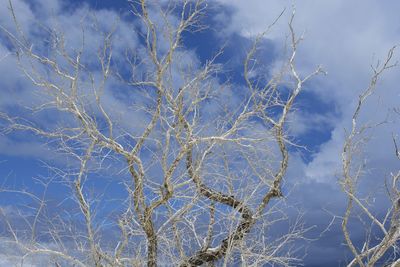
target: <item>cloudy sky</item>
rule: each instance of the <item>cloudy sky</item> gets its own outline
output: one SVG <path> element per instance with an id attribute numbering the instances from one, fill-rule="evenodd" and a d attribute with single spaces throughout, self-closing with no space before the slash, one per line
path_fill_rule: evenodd
<path id="1" fill-rule="evenodd" d="M 334 220 L 332 226 L 320 237 L 320 232 L 328 226 L 334 215 L 342 216 L 345 203 L 338 182 L 341 164 L 341 151 L 344 141 L 345 129 L 349 129 L 352 115 L 358 100 L 358 96 L 368 85 L 372 72 L 371 66 L 385 58 L 389 49 L 400 42 L 400 2 L 395 0 L 382 1 L 370 0 L 326 0 L 322 1 L 308 0 L 295 1 L 277 0 L 214 0 L 209 2 L 209 10 L 203 22 L 208 27 L 197 34 L 185 34 L 184 43 L 185 54 L 181 56 L 191 65 L 200 66 L 225 44 L 226 50 L 218 61 L 231 71 L 233 84 L 243 85 L 241 73 L 244 54 L 256 36 L 261 32 L 285 10 L 284 14 L 265 37 L 260 48 L 260 59 L 271 71 L 285 59 L 285 45 L 288 34 L 288 22 L 294 8 L 296 13 L 294 25 L 298 35 L 305 35 L 297 53 L 297 67 L 303 76 L 320 64 L 328 74 L 324 76 L 319 76 L 306 85 L 302 94 L 295 104 L 296 112 L 291 115 L 289 129 L 294 141 L 307 149 L 291 149 L 290 166 L 286 179 L 288 184 L 296 186 L 287 201 L 294 203 L 300 203 L 305 214 L 304 219 L 308 226 L 316 226 L 309 234 L 310 241 L 304 261 L 306 266 L 337 266 L 345 261 L 348 252 L 343 242 L 339 220 Z M 113 20 L 121 16 L 115 36 L 115 59 L 123 58 L 126 44 L 133 48 L 139 46 L 138 36 L 129 27 L 130 20 L 125 1 L 85 0 L 36 0 L 32 1 L 12 0 L 22 29 L 30 34 L 31 41 L 40 47 L 43 40 L 42 32 L 37 27 L 41 24 L 63 31 L 70 48 L 79 47 L 82 21 L 93 23 L 87 14 L 95 14 L 103 30 L 111 29 Z M 365 175 L 365 182 L 360 190 L 367 193 L 384 186 L 385 177 L 398 169 L 399 165 L 394 156 L 392 133 L 399 133 L 399 125 L 394 108 L 398 107 L 400 92 L 400 69 L 394 68 L 384 73 L 375 94 L 368 100 L 360 116 L 361 121 L 367 123 L 386 122 L 368 133 L 370 139 L 365 148 L 364 159 L 368 170 Z M 0 181 L 12 180 L 30 187 L 32 178 L 47 174 L 43 162 L 61 163 L 63 159 L 51 151 L 38 140 L 30 136 L 0 134 Z M 33 106 L 41 103 L 42 96 L 31 92 L 29 83 L 23 76 L 16 66 L 16 60 L 4 35 L 0 33 L 0 111 L 9 111 L 17 105 Z M 140 125 L 141 117 L 123 119 L 125 111 L 130 108 L 119 101 L 118 94 L 109 94 L 106 105 L 114 110 L 114 116 L 129 122 L 124 126 L 135 132 L 134 125 Z M 6 0 L 0 0 L 0 25 L 6 29 L 14 28 Z M 96 33 L 87 28 L 86 38 L 89 49 L 95 51 L 100 39 Z M 10 194 L 0 198 L 0 205 L 9 210 L 18 197 Z M 375 208 L 378 213 L 386 208 L 384 200 Z M 363 233 L 355 231 L 355 239 L 363 239 Z M 90 61 L 95 55 L 88 54 L 86 60 Z M 396 52 L 395 60 L 400 58 Z M 130 96 L 134 102 L 135 96 Z"/>

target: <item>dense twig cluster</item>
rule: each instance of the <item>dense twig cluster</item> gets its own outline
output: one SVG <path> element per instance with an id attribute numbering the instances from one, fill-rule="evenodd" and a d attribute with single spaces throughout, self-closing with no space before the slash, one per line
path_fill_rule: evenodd
<path id="1" fill-rule="evenodd" d="M 35 50 L 20 26 L 11 1 L 9 6 L 16 26 L 15 31 L 2 28 L 12 44 L 19 67 L 48 101 L 34 108 L 36 113 L 52 110 L 68 115 L 71 121 L 55 128 L 3 112 L 0 116 L 6 124 L 6 131 L 27 131 L 43 138 L 79 166 L 73 173 L 65 171 L 63 183 L 69 186 L 84 221 L 85 228 L 79 235 L 69 232 L 69 238 L 63 238 L 59 226 L 47 229 L 57 248 L 43 248 L 35 241 L 38 234 L 36 219 L 30 224 L 32 229 L 32 242 L 19 241 L 20 238 L 10 222 L 7 227 L 17 245 L 26 251 L 25 258 L 32 254 L 48 254 L 76 265 L 112 266 L 143 265 L 145 256 L 148 267 L 162 264 L 159 259 L 166 258 L 169 265 L 194 266 L 221 261 L 230 262 L 235 251 L 242 253 L 242 262 L 249 255 L 248 263 L 257 265 L 263 262 L 278 262 L 285 265 L 296 259 L 289 255 L 282 243 L 275 247 L 266 243 L 263 250 L 256 253 L 240 244 L 252 239 L 250 231 L 268 224 L 268 210 L 272 199 L 282 197 L 281 185 L 288 166 L 288 155 L 285 125 L 294 102 L 301 91 L 304 81 L 321 72 L 320 68 L 305 78 L 300 77 L 295 66 L 297 46 L 301 39 L 296 37 L 292 25 L 294 14 L 289 24 L 291 47 L 291 54 L 282 71 L 266 81 L 261 69 L 257 67 L 256 53 L 259 43 L 275 22 L 271 24 L 267 31 L 258 36 L 245 58 L 243 75 L 247 87 L 241 104 L 233 110 L 222 96 L 225 86 L 217 83 L 220 66 L 214 63 L 222 51 L 201 66 L 194 68 L 180 65 L 179 56 L 182 52 L 182 35 L 188 31 L 195 32 L 203 27 L 200 19 L 208 5 L 203 0 L 152 4 L 142 0 L 130 2 L 132 13 L 141 26 L 138 32 L 144 49 L 135 53 L 126 48 L 125 68 L 116 66 L 113 54 L 113 35 L 117 25 L 109 32 L 103 33 L 103 43 L 97 54 L 98 64 L 96 73 L 84 62 L 86 39 L 82 38 L 81 47 L 72 51 L 65 46 L 63 35 L 47 28 L 52 49 L 48 55 Z M 116 246 L 110 250 L 100 240 L 105 230 L 99 225 L 94 204 L 88 193 L 87 183 L 93 172 L 108 173 L 103 167 L 104 162 L 126 171 L 131 180 L 122 180 L 126 197 L 113 224 L 120 229 L 120 237 L 115 239 Z M 130 116 L 140 116 L 145 123 L 131 131 L 124 129 L 109 108 L 104 105 L 104 96 L 110 79 L 116 79 L 139 97 L 135 102 L 136 110 Z M 220 109 L 216 116 L 205 116 L 208 100 Z M 294 227 L 284 243 L 300 237 L 304 231 Z M 35 217 L 44 221 L 42 208 L 46 206 L 46 198 L 38 199 L 40 206 Z M 209 222 L 206 228 L 207 220 L 194 211 L 199 208 L 209 212 Z M 293 84 L 293 88 L 284 86 L 282 79 L 286 75 Z M 257 122 L 260 131 L 245 131 Z M 155 167 L 158 179 L 149 174 Z M 273 161 L 271 151 L 275 149 L 278 155 Z M 68 222 L 59 217 L 60 224 L 68 226 Z M 223 206 L 230 208 L 232 212 L 225 213 Z"/>

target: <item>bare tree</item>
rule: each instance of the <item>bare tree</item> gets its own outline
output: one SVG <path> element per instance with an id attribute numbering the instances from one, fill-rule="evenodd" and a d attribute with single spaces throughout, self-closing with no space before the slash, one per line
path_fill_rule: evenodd
<path id="1" fill-rule="evenodd" d="M 115 55 L 113 43 L 118 26 L 117 22 L 107 31 L 93 23 L 102 40 L 96 59 L 87 60 L 88 46 L 83 25 L 80 47 L 70 47 L 61 31 L 40 24 L 42 32 L 46 33 L 45 49 L 38 48 L 23 31 L 11 0 L 9 4 L 10 14 L 14 18 L 15 30 L 1 28 L 11 45 L 18 67 L 34 86 L 30 89 L 40 96 L 41 103 L 31 107 L 21 107 L 17 111 L 3 110 L 0 114 L 4 133 L 26 132 L 35 136 L 65 160 L 65 166 L 51 165 L 52 178 L 37 179 L 43 191 L 42 195 L 18 188 L 3 187 L 1 193 L 21 194 L 28 199 L 32 216 L 25 218 L 23 230 L 3 212 L 3 222 L 7 229 L 4 240 L 22 251 L 21 265 L 33 256 L 46 256 L 57 266 L 64 264 L 79 266 L 196 266 L 217 263 L 226 266 L 240 261 L 247 266 L 259 266 L 266 263 L 288 266 L 299 262 L 299 258 L 291 243 L 304 236 L 305 229 L 300 218 L 289 227 L 287 233 L 269 237 L 271 225 L 284 219 L 282 185 L 288 166 L 289 158 L 286 125 L 295 100 L 308 80 L 322 72 L 321 68 L 303 78 L 296 69 L 295 60 L 298 46 L 302 38 L 297 37 L 293 28 L 294 12 L 289 23 L 289 56 L 279 72 L 269 77 L 259 63 L 257 51 L 260 43 L 275 22 L 256 38 L 243 63 L 243 77 L 246 85 L 236 96 L 232 85 L 221 81 L 220 76 L 224 66 L 216 63 L 222 50 L 203 64 L 196 65 L 186 61 L 182 38 L 186 32 L 195 33 L 203 28 L 200 20 L 207 12 L 207 4 L 204 0 L 188 1 L 141 1 L 129 1 L 132 14 L 132 26 L 141 41 L 138 47 L 126 47 L 123 60 Z M 66 190 L 66 198 L 52 205 L 46 190 L 55 184 Z M 121 95 L 121 107 L 107 107 L 107 94 L 116 86 L 120 86 L 115 92 Z M 115 186 L 118 191 L 113 200 L 107 197 L 107 188 Z M 56 122 L 45 122 L 50 116 Z"/>
<path id="2" fill-rule="evenodd" d="M 343 190 L 346 194 L 348 199 L 345 213 L 342 219 L 342 228 L 346 243 L 354 257 L 348 264 L 348 266 L 373 266 L 385 262 L 390 266 L 399 266 L 400 262 L 396 257 L 398 258 L 398 242 L 400 239 L 400 194 L 398 180 L 399 180 L 400 172 L 390 174 L 389 182 L 385 182 L 387 194 L 389 199 L 385 215 L 374 214 L 374 208 L 373 197 L 378 197 L 375 195 L 367 197 L 360 192 L 359 187 L 362 178 L 365 174 L 366 168 L 363 158 L 363 152 L 368 141 L 368 136 L 367 131 L 372 128 L 377 127 L 377 125 L 363 124 L 359 125 L 359 118 L 362 108 L 369 96 L 373 94 L 376 89 L 377 83 L 382 73 L 398 64 L 392 63 L 395 46 L 389 52 L 383 64 L 378 63 L 373 69 L 373 75 L 367 88 L 360 96 L 352 118 L 352 123 L 351 128 L 346 137 L 342 153 L 343 175 L 340 182 Z M 361 247 L 352 240 L 352 229 L 348 226 L 353 220 L 362 222 L 365 232 L 365 239 Z M 399 155 L 395 137 L 393 135 L 393 139 L 395 156 L 399 159 Z M 383 186 L 383 183 L 378 182 L 376 187 Z M 386 180 L 384 177 L 381 182 Z"/>

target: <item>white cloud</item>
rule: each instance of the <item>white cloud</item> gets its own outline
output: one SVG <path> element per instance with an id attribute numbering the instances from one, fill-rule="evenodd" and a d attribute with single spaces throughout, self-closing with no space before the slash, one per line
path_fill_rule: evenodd
<path id="1" fill-rule="evenodd" d="M 399 43 L 400 39 L 400 19 L 396 11 L 400 9 L 400 1 L 387 1 L 383 3 L 375 1 L 316 1 L 307 0 L 295 2 L 295 28 L 298 33 L 305 32 L 305 40 L 301 43 L 298 54 L 297 65 L 304 74 L 320 63 L 328 73 L 327 77 L 319 78 L 317 83 L 310 83 L 305 90 L 311 90 L 323 99 L 334 104 L 341 115 L 339 118 L 330 118 L 330 122 L 333 126 L 332 137 L 326 144 L 322 145 L 319 153 L 314 155 L 314 159 L 309 165 L 306 172 L 309 178 L 328 181 L 336 181 L 334 176 L 340 165 L 340 152 L 344 138 L 344 128 L 348 127 L 359 94 L 368 84 L 371 73 L 370 65 L 376 63 L 378 59 L 384 59 L 389 48 Z M 288 31 L 287 24 L 291 11 L 292 1 L 271 1 L 255 0 L 251 1 L 227 0 L 217 0 L 233 9 L 231 20 L 224 34 L 235 32 L 245 37 L 249 37 L 264 30 L 266 26 L 273 21 L 283 8 L 287 8 L 286 13 L 267 37 L 271 39 L 278 46 L 282 44 Z M 362 113 L 361 121 L 378 122 L 384 120 L 389 108 L 397 106 L 399 101 L 398 86 L 399 82 L 398 69 L 390 71 L 384 75 L 384 82 L 378 84 L 379 88 L 377 95 L 369 100 Z M 390 131 L 395 131 L 393 124 L 375 130 L 374 134 L 379 142 L 372 142 L 366 151 L 380 151 L 368 156 L 383 159 L 388 159 L 393 156 L 386 151 L 391 147 Z M 307 120 L 317 122 L 329 123 L 318 114 L 314 115 L 310 114 L 299 120 L 300 113 L 296 118 L 294 130 L 301 133 L 307 130 L 301 122 Z"/>
<path id="2" fill-rule="evenodd" d="M 18 14 L 18 19 L 20 23 L 20 25 L 23 31 L 29 31 L 31 23 L 35 16 L 34 14 L 27 3 L 23 1 L 19 0 L 17 1 L 11 1 L 12 3 L 15 14 Z M 0 25 L 6 28 L 7 29 L 11 29 L 14 27 L 14 23 L 9 9 L 9 1 L 7 0 L 0 0 L 0 6 L 2 7 L 0 10 Z"/>
<path id="3" fill-rule="evenodd" d="M 310 112 L 306 111 L 302 111 L 301 108 L 297 108 L 296 112 L 293 112 L 290 116 L 289 120 L 289 124 L 290 134 L 296 136 L 308 134 L 313 134 L 323 132 L 327 130 L 335 124 L 336 117 L 330 113 L 326 114 L 317 114 Z"/>
<path id="4" fill-rule="evenodd" d="M 64 266 L 70 266 L 70 264 L 73 264 L 73 261 L 65 261 L 63 258 L 55 256 L 52 253 L 30 253 L 26 248 L 32 249 L 31 245 L 30 243 L 19 240 L 19 243 L 15 242 L 14 240 L 2 237 L 0 240 L 0 267 L 8 267 L 12 266 L 31 267 L 54 266 L 56 262 Z M 40 242 L 36 244 L 39 249 L 44 249 L 52 250 L 53 248 L 56 253 L 58 251 L 55 244 L 51 243 Z"/>

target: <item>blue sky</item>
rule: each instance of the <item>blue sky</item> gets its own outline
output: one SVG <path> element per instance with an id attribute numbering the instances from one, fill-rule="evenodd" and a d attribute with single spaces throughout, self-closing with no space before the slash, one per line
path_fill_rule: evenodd
<path id="1" fill-rule="evenodd" d="M 180 55 L 183 63 L 188 67 L 199 68 L 224 45 L 225 51 L 216 61 L 224 69 L 213 82 L 222 85 L 229 81 L 233 88 L 225 97 L 233 102 L 228 104 L 233 107 L 240 97 L 244 86 L 242 62 L 256 35 L 262 32 L 286 7 L 286 11 L 261 43 L 257 56 L 260 64 L 266 67 L 266 78 L 270 77 L 285 59 L 285 45 L 289 31 L 287 25 L 294 6 L 296 11 L 294 26 L 297 32 L 304 35 L 304 40 L 299 47 L 296 64 L 301 75 L 307 74 L 320 64 L 328 75 L 317 77 L 305 85 L 304 90 L 295 103 L 295 112 L 290 115 L 289 133 L 295 143 L 306 148 L 291 147 L 289 169 L 285 179 L 285 190 L 289 193 L 286 205 L 299 207 L 304 213 L 303 219 L 307 227 L 316 226 L 305 235 L 312 241 L 306 242 L 305 266 L 338 266 L 346 261 L 349 252 L 343 243 L 339 220 L 335 220 L 331 228 L 319 237 L 320 232 L 327 227 L 334 215 L 342 216 L 345 203 L 338 181 L 341 165 L 340 155 L 345 135 L 345 129 L 349 129 L 352 115 L 360 93 L 368 84 L 371 73 L 370 65 L 385 57 L 389 48 L 400 43 L 400 2 L 393 0 L 386 1 L 362 0 L 351 1 L 337 0 L 316 1 L 308 0 L 294 2 L 273 0 L 212 0 L 202 23 L 208 27 L 199 33 L 184 33 Z M 22 28 L 39 49 L 47 50 L 39 24 L 55 28 L 64 33 L 68 49 L 78 48 L 81 30 L 80 22 L 83 16 L 88 25 L 93 22 L 88 14 L 95 14 L 101 28 L 107 31 L 118 16 L 122 17 L 115 32 L 114 55 L 116 64 L 123 61 L 125 46 L 135 49 L 141 48 L 140 37 L 129 27 L 132 22 L 125 0 L 109 1 L 37 0 L 33 1 L 13 0 L 14 7 Z M 386 209 L 386 203 L 377 189 L 384 186 L 384 180 L 390 173 L 398 170 L 399 166 L 393 153 L 392 133 L 399 133 L 398 117 L 392 112 L 399 102 L 399 69 L 395 68 L 385 73 L 376 93 L 367 102 L 361 115 L 361 122 L 376 123 L 384 120 L 387 122 L 367 134 L 371 137 L 365 148 L 365 159 L 368 169 L 360 186 L 363 193 L 378 191 L 375 211 L 379 214 Z M 57 166 L 73 166 L 74 160 L 62 154 L 55 153 L 52 143 L 25 133 L 8 134 L 0 132 L 0 182 L 10 188 L 28 188 L 38 194 L 42 188 L 32 178 L 45 177 L 62 177 L 62 172 L 48 171 L 47 164 Z M 13 112 L 50 128 L 55 127 L 61 122 L 72 125 L 71 119 L 60 114 L 29 114 L 19 106 L 34 106 L 43 102 L 42 95 L 34 93 L 30 84 L 16 67 L 16 60 L 4 35 L 0 34 L 0 104 L 0 112 Z M 112 91 L 106 90 L 104 94 L 105 104 L 121 124 L 121 128 L 136 134 L 140 129 L 146 116 L 145 112 L 138 110 L 135 116 L 126 115 L 131 108 L 127 103 L 136 102 L 141 93 L 127 94 L 122 86 Z M 111 179 L 120 175 L 121 160 L 103 162 L 109 167 L 109 173 L 94 173 L 93 187 L 99 184 L 105 194 L 120 199 L 120 184 Z M 86 33 L 87 53 L 85 59 L 90 66 L 101 41 L 99 34 L 87 27 Z M 29 200 L 17 194 L 0 192 L 0 207 L 10 210 L 16 202 L 19 207 Z M 0 0 L 0 25 L 8 29 L 13 28 L 6 0 Z M 58 197 L 68 195 L 69 190 L 58 184 L 50 186 L 49 195 L 56 203 Z M 364 234 L 354 225 L 354 239 L 362 241 Z M 210 116 L 217 108 L 210 103 L 205 116 Z M 118 81 L 112 78 L 106 88 L 116 88 Z M 139 104 L 152 105 L 151 97 Z M 157 171 L 150 168 L 149 172 L 156 177 Z M 178 86 L 180 82 L 178 74 L 174 83 Z M 298 215 L 288 212 L 292 219 Z M 94 73 L 99 65 L 93 64 Z M 105 210 L 113 208 L 105 205 Z"/>

